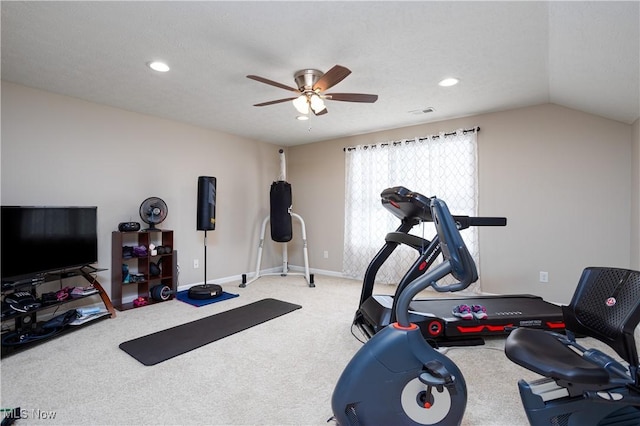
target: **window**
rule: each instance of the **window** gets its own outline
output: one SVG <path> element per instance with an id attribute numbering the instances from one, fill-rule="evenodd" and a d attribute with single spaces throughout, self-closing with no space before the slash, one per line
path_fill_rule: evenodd
<path id="1" fill-rule="evenodd" d="M 367 267 L 384 243 L 385 234 L 398 228 L 400 222 L 381 205 L 380 194 L 385 188 L 402 186 L 427 196 L 436 196 L 446 202 L 453 215 L 477 216 L 477 131 L 473 129 L 409 140 L 372 145 L 352 147 L 345 150 L 346 186 L 344 254 L 343 271 L 345 276 L 362 279 Z M 417 251 L 405 246 L 399 246 L 378 273 L 376 281 L 382 283 L 396 284 L 416 259 Z M 472 227 L 461 233 L 474 259 L 478 263 L 477 229 Z M 431 240 L 435 234 L 435 228 L 432 223 L 428 222 L 415 227 L 410 233 Z M 478 291 L 478 284 L 472 289 Z"/>

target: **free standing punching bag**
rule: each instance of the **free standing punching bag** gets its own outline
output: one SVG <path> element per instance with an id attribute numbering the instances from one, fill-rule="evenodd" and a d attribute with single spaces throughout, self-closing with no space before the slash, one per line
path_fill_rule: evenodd
<path id="1" fill-rule="evenodd" d="M 273 241 L 280 242 L 289 242 L 292 238 L 292 218 L 290 213 L 292 205 L 292 197 L 291 184 L 285 181 L 277 181 L 272 183 L 270 191 L 270 215 L 271 237 Z"/>

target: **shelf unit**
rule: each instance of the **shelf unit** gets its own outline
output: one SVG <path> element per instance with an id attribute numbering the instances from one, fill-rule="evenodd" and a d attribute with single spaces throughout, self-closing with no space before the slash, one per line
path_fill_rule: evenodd
<path id="1" fill-rule="evenodd" d="M 174 248 L 173 231 L 160 229 L 131 232 L 113 231 L 112 236 L 112 265 L 111 294 L 113 303 L 116 309 L 122 311 L 134 308 L 133 302 L 126 303 L 122 300 L 132 293 L 147 300 L 147 304 L 158 303 L 150 297 L 150 291 L 154 286 L 162 284 L 170 288 L 172 292 L 170 298 L 172 300 L 177 289 L 177 253 Z M 124 257 L 122 249 L 126 246 L 143 246 L 147 248 L 148 255 L 144 257 Z M 122 264 L 128 265 L 130 274 L 142 274 L 143 278 L 139 281 L 125 283 Z M 153 244 L 157 247 L 171 247 L 171 252 L 167 254 L 159 254 L 152 257 L 148 247 Z M 161 272 L 159 276 L 150 276 L 151 263 L 159 264 Z"/>
<path id="2" fill-rule="evenodd" d="M 71 297 L 65 300 L 44 305 L 36 309 L 26 312 L 3 312 L 2 323 L 13 321 L 13 329 L 2 334 L 3 338 L 6 334 L 16 331 L 27 334 L 43 322 L 38 320 L 38 315 L 51 310 L 55 312 L 63 305 L 80 301 L 92 297 L 99 296 L 105 306 L 106 312 L 81 325 L 67 325 L 61 330 L 49 337 L 14 346 L 1 345 L 1 358 L 32 347 L 105 318 L 114 318 L 116 314 L 114 307 L 107 293 L 93 274 L 105 269 L 98 269 L 88 266 L 66 271 L 62 273 L 53 273 L 47 274 L 39 279 L 24 283 L 17 283 L 13 284 L 2 283 L 2 296 L 15 291 L 27 291 L 36 296 L 36 288 L 45 283 L 81 276 L 95 288 L 98 292 L 88 295 L 75 297 Z"/>

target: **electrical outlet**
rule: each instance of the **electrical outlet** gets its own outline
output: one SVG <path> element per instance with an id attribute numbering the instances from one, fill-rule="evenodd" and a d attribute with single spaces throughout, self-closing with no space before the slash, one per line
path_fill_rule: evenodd
<path id="1" fill-rule="evenodd" d="M 328 259 L 329 257 L 329 252 L 325 250 L 324 253 L 324 259 Z"/>
<path id="2" fill-rule="evenodd" d="M 198 269 L 199 267 L 199 261 L 198 259 L 194 259 L 193 262 L 193 267 L 194 269 Z"/>
<path id="3" fill-rule="evenodd" d="M 549 281 L 549 277 L 548 272 L 544 271 L 540 271 L 539 274 L 539 281 L 542 283 L 548 283 Z"/>

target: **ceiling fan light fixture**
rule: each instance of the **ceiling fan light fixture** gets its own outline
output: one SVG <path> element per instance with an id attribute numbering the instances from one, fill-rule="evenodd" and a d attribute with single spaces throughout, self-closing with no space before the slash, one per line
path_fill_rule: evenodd
<path id="1" fill-rule="evenodd" d="M 293 87 L 255 75 L 247 75 L 246 77 L 253 80 L 295 93 L 295 97 L 291 97 L 255 104 L 254 106 L 259 107 L 287 102 L 291 101 L 300 115 L 308 115 L 311 109 L 315 115 L 325 115 L 328 111 L 325 105 L 324 99 L 335 101 L 365 103 L 373 103 L 377 101 L 378 95 L 355 93 L 324 93 L 328 90 L 339 83 L 352 72 L 344 66 L 336 65 L 324 73 L 314 69 L 306 69 L 299 71 L 294 74 L 294 78 L 297 88 Z"/>
<path id="2" fill-rule="evenodd" d="M 326 109 L 326 107 L 322 99 L 319 95 L 314 93 L 310 96 L 309 101 L 312 110 L 317 114 Z"/>
<path id="3" fill-rule="evenodd" d="M 303 94 L 298 97 L 292 101 L 293 104 L 296 109 L 300 114 L 304 114 L 305 115 L 309 113 L 309 104 L 306 95 Z"/>
<path id="4" fill-rule="evenodd" d="M 446 78 L 440 81 L 438 84 L 443 87 L 448 87 L 456 85 L 459 81 L 459 79 L 451 77 L 452 78 Z"/>
<path id="5" fill-rule="evenodd" d="M 296 109 L 300 114 L 304 114 L 305 115 L 309 113 L 309 104 L 306 95 L 301 95 L 292 101 L 293 104 Z"/>

